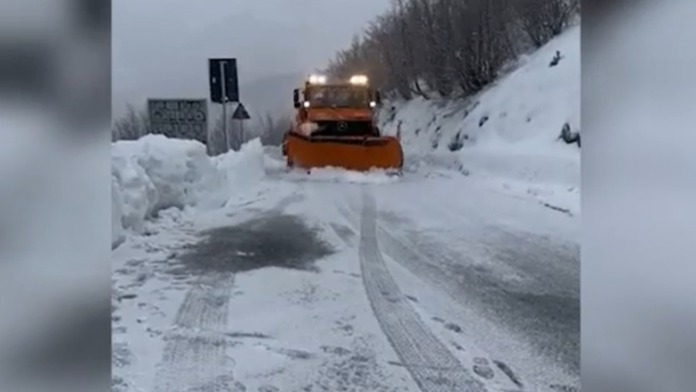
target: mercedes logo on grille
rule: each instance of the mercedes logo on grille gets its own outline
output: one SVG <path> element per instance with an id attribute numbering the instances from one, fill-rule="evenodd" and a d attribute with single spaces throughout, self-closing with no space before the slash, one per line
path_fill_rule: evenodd
<path id="1" fill-rule="evenodd" d="M 337 126 L 338 130 L 343 131 L 344 131 L 348 128 L 348 124 L 346 122 L 342 121 L 340 122 L 338 122 Z"/>

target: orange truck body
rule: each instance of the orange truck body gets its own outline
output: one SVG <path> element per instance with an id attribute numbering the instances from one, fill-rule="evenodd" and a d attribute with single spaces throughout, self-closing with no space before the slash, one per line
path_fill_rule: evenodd
<path id="1" fill-rule="evenodd" d="M 315 85 L 307 82 L 303 89 L 296 89 L 294 93 L 294 102 L 296 110 L 292 127 L 284 137 L 283 150 L 288 166 L 310 170 L 314 168 L 326 168 L 330 167 L 358 171 L 368 171 L 374 169 L 380 169 L 400 173 L 403 166 L 403 153 L 399 139 L 393 136 L 383 136 L 375 123 L 375 111 L 379 104 L 379 94 L 371 90 L 366 83 L 357 85 L 345 82 Z M 334 97 L 323 101 L 319 101 L 319 94 Z"/>

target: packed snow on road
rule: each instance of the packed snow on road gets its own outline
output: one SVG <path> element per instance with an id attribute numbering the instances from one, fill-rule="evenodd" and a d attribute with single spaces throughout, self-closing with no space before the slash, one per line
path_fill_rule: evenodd
<path id="1" fill-rule="evenodd" d="M 308 172 L 286 169 L 279 150 L 252 139 L 238 150 L 210 158 L 203 144 L 151 134 L 134 141 L 118 141 L 112 145 L 113 285 L 113 382 L 115 391 L 381 391 L 549 391 L 579 391 L 580 193 L 580 148 L 557 139 L 564 126 L 579 130 L 579 27 L 573 27 L 527 58 L 517 68 L 474 99 L 442 106 L 419 100 L 387 103 L 380 116 L 381 127 L 390 134 L 400 133 L 406 158 L 403 176 L 395 177 L 382 172 L 355 173 L 329 168 Z M 565 56 L 555 68 L 547 65 L 558 49 Z"/>

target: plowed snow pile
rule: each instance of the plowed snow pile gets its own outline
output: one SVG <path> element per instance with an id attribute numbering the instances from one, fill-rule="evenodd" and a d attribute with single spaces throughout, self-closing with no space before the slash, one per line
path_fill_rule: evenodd
<path id="1" fill-rule="evenodd" d="M 580 150 L 577 145 L 564 143 L 559 137 L 566 123 L 571 133 L 580 132 L 580 27 L 576 25 L 534 53 L 519 60 L 518 67 L 479 95 L 468 100 L 450 101 L 417 99 L 388 105 L 381 114 L 381 128 L 393 135 L 400 129 L 406 158 L 406 169 L 422 171 L 442 168 L 459 171 L 473 179 L 482 179 L 504 192 L 523 197 L 529 197 L 579 213 L 580 175 Z M 559 52 L 560 58 L 555 66 L 550 65 Z"/>
<path id="2" fill-rule="evenodd" d="M 170 139 L 160 135 L 148 135 L 136 141 L 120 141 L 112 144 L 112 207 L 113 229 L 112 243 L 114 246 L 124 241 L 126 231 L 142 234 L 149 219 L 157 216 L 159 212 L 173 208 L 184 211 L 195 210 L 210 210 L 224 207 L 230 198 L 254 187 L 264 175 L 263 149 L 258 139 L 249 142 L 238 152 L 232 151 L 226 154 L 212 158 L 207 155 L 205 146 L 199 142 L 187 140 Z"/>

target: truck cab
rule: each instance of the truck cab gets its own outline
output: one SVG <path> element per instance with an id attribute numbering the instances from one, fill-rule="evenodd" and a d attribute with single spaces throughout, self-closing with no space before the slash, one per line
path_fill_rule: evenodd
<path id="1" fill-rule="evenodd" d="M 309 132 L 312 136 L 378 136 L 379 132 L 374 121 L 374 111 L 381 103 L 381 98 L 379 92 L 371 88 L 366 77 L 362 75 L 357 75 L 347 80 L 328 81 L 325 76 L 310 76 L 301 89 L 295 89 L 293 95 L 294 106 L 297 110 L 296 124 L 306 124 L 311 128 Z M 307 135 L 306 129 L 303 133 Z"/>

